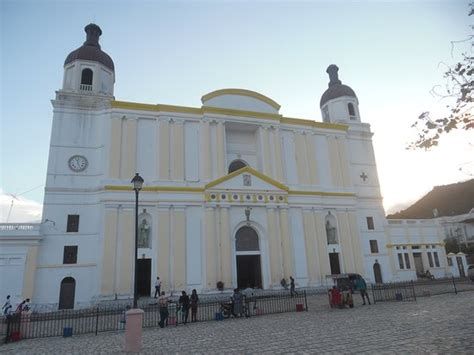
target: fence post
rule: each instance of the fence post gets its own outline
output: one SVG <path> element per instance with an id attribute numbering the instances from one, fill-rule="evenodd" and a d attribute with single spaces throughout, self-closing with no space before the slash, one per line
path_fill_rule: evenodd
<path id="1" fill-rule="evenodd" d="M 307 312 L 308 312 L 308 308 L 307 299 L 306 290 L 304 290 L 304 294 L 305 306 Z"/>
<path id="2" fill-rule="evenodd" d="M 452 276 L 452 280 L 455 294 L 457 295 L 458 292 L 457 291 L 455 280 L 454 276 Z"/>
<path id="3" fill-rule="evenodd" d="M 96 320 L 95 335 L 99 334 L 98 333 L 99 316 L 99 308 L 97 305 L 96 310 Z"/>
<path id="4" fill-rule="evenodd" d="M 413 296 L 416 303 L 416 294 L 415 289 L 414 282 L 415 281 L 411 280 L 411 284 L 413 293 Z"/>

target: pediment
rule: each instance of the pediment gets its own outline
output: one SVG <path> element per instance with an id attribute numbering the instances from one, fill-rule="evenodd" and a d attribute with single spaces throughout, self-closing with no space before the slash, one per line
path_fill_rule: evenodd
<path id="1" fill-rule="evenodd" d="M 213 107 L 225 109 L 229 109 L 276 114 L 278 114 L 280 107 L 280 105 L 268 97 L 253 91 L 241 89 L 222 89 L 207 94 L 202 97 L 201 100 L 203 107 Z"/>
<path id="2" fill-rule="evenodd" d="M 254 191 L 288 193 L 289 188 L 283 184 L 252 168 L 247 166 L 223 177 L 211 182 L 205 186 L 205 190 L 224 191 Z"/>

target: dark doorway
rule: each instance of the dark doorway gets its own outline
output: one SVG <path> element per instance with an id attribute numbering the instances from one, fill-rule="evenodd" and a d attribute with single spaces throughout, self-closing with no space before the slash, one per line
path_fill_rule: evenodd
<path id="1" fill-rule="evenodd" d="M 71 277 L 65 277 L 61 282 L 59 300 L 59 309 L 73 309 L 74 307 L 75 293 L 75 279 Z"/>
<path id="2" fill-rule="evenodd" d="M 260 255 L 237 255 L 237 288 L 244 289 L 248 287 L 255 288 L 262 288 L 261 272 L 261 268 Z"/>
<path id="3" fill-rule="evenodd" d="M 139 296 L 151 296 L 151 259 L 138 259 L 138 267 L 137 288 L 137 292 Z"/>
<path id="4" fill-rule="evenodd" d="M 339 274 L 342 272 L 340 271 L 339 254 L 337 253 L 329 253 L 330 264 L 331 274 Z"/>
<path id="5" fill-rule="evenodd" d="M 415 268 L 417 275 L 423 275 L 425 274 L 423 265 L 422 254 L 418 252 L 417 253 L 413 253 Z"/>
<path id="6" fill-rule="evenodd" d="M 456 257 L 458 267 L 459 271 L 459 276 L 463 278 L 465 277 L 465 273 L 464 266 L 462 260 L 462 258 L 460 257 Z"/>
<path id="7" fill-rule="evenodd" d="M 377 262 L 375 262 L 373 266 L 374 276 L 376 285 L 377 284 L 382 284 L 383 282 L 382 274 L 381 269 L 381 267 L 379 263 Z"/>

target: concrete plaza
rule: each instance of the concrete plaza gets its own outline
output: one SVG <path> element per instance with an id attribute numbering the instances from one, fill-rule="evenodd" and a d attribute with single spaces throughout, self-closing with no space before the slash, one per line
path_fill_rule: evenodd
<path id="1" fill-rule="evenodd" d="M 474 353 L 474 292 L 465 292 L 457 295 L 451 294 L 420 298 L 416 302 L 380 303 L 369 306 L 361 306 L 360 295 L 355 295 L 356 307 L 352 309 L 328 309 L 326 295 L 308 296 L 309 312 L 276 314 L 257 317 L 196 323 L 176 327 L 145 329 L 143 333 L 143 353 L 325 353 L 470 353 Z M 0 353 L 23 354 L 62 354 L 123 353 L 124 332 L 109 332 L 96 335 L 84 335 L 67 338 L 51 338 L 31 339 L 0 346 Z"/>

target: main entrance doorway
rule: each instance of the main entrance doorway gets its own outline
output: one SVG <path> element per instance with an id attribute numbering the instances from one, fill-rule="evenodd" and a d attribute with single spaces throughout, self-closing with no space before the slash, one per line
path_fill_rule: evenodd
<path id="1" fill-rule="evenodd" d="M 138 259 L 138 263 L 137 267 L 138 271 L 137 284 L 137 292 L 139 296 L 151 296 L 151 259 Z"/>
<path id="2" fill-rule="evenodd" d="M 340 268 L 339 257 L 339 253 L 329 253 L 329 258 L 330 264 L 331 274 L 339 274 L 341 273 Z"/>
<path id="3" fill-rule="evenodd" d="M 254 288 L 262 288 L 261 259 L 258 234 L 251 226 L 243 226 L 237 231 L 235 239 L 237 282 L 237 288 L 245 288 L 249 287 Z"/>

